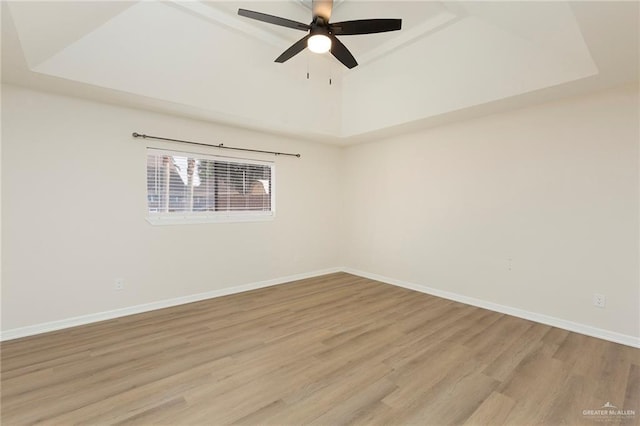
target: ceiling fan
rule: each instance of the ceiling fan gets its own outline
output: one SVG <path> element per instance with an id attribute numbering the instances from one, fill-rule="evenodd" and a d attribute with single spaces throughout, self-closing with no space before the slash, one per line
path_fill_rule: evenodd
<path id="1" fill-rule="evenodd" d="M 346 47 L 336 36 L 369 34 L 401 30 L 402 19 L 370 19 L 356 20 L 333 23 L 329 22 L 333 6 L 333 0 L 312 0 L 312 20 L 310 25 L 280 17 L 243 9 L 238 9 L 238 15 L 276 25 L 308 32 L 306 36 L 295 43 L 278 57 L 275 62 L 283 63 L 302 51 L 306 46 L 314 53 L 324 53 L 328 51 L 343 64 L 350 69 L 358 65 L 356 60 Z"/>

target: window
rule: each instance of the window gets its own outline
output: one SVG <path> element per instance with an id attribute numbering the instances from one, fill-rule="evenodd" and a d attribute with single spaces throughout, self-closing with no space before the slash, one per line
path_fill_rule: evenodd
<path id="1" fill-rule="evenodd" d="M 212 156 L 182 152 L 166 151 L 150 148 L 147 152 L 147 192 L 148 220 L 153 224 L 196 223 L 222 221 L 249 221 L 271 219 L 274 215 L 274 165 L 270 162 L 258 161 Z"/>

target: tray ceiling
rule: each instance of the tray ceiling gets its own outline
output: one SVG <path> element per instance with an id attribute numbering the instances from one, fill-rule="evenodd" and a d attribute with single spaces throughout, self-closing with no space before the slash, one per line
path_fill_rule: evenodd
<path id="1" fill-rule="evenodd" d="M 338 143 L 363 140 L 438 121 L 444 117 L 471 116 L 495 110 L 500 105 L 511 107 L 638 80 L 638 3 L 519 2 L 336 1 L 332 21 L 386 17 L 403 19 L 403 31 L 381 34 L 341 37 L 361 65 L 349 71 L 329 55 L 317 55 L 306 51 L 281 65 L 272 60 L 305 33 L 242 18 L 235 13 L 239 7 L 308 22 L 311 12 L 303 0 L 282 1 L 176 2 L 4 2 L 3 7 L 3 81 L 144 107 L 251 128 Z"/>

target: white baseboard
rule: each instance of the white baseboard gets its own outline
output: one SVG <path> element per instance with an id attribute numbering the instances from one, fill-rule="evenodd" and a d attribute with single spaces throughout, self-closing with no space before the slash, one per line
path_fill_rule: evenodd
<path id="1" fill-rule="evenodd" d="M 597 338 L 637 348 L 640 348 L 640 338 L 611 331 L 566 320 L 499 304 L 454 293 L 428 287 L 350 268 L 344 268 L 343 271 L 347 273 L 401 287 L 427 294 L 502 313 L 559 328 Z"/>
<path id="2" fill-rule="evenodd" d="M 204 300 L 224 296 L 300 280 L 343 271 L 345 268 L 337 267 L 307 273 L 303 273 L 279 278 L 216 290 L 165 300 L 118 309 L 70 318 L 2 331 L 0 335 L 0 341 L 5 341 L 87 324 L 155 310 Z"/>
<path id="3" fill-rule="evenodd" d="M 10 340 L 116 318 L 194 302 L 282 284 L 293 281 L 339 272 L 343 272 L 451 300 L 470 305 L 552 326 L 594 337 L 633 347 L 640 348 L 640 338 L 533 312 L 498 304 L 491 302 L 404 281 L 376 274 L 345 267 L 336 267 L 305 273 L 299 274 L 227 288 L 134 306 L 23 327 L 0 332 L 0 341 Z"/>

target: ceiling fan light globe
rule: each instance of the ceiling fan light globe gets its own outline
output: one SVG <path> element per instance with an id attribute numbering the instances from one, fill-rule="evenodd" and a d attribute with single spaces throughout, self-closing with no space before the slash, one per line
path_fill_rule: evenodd
<path id="1" fill-rule="evenodd" d="M 307 42 L 307 45 L 310 50 L 315 53 L 324 53 L 328 52 L 331 48 L 331 39 L 323 34 L 317 34 L 310 37 Z"/>

